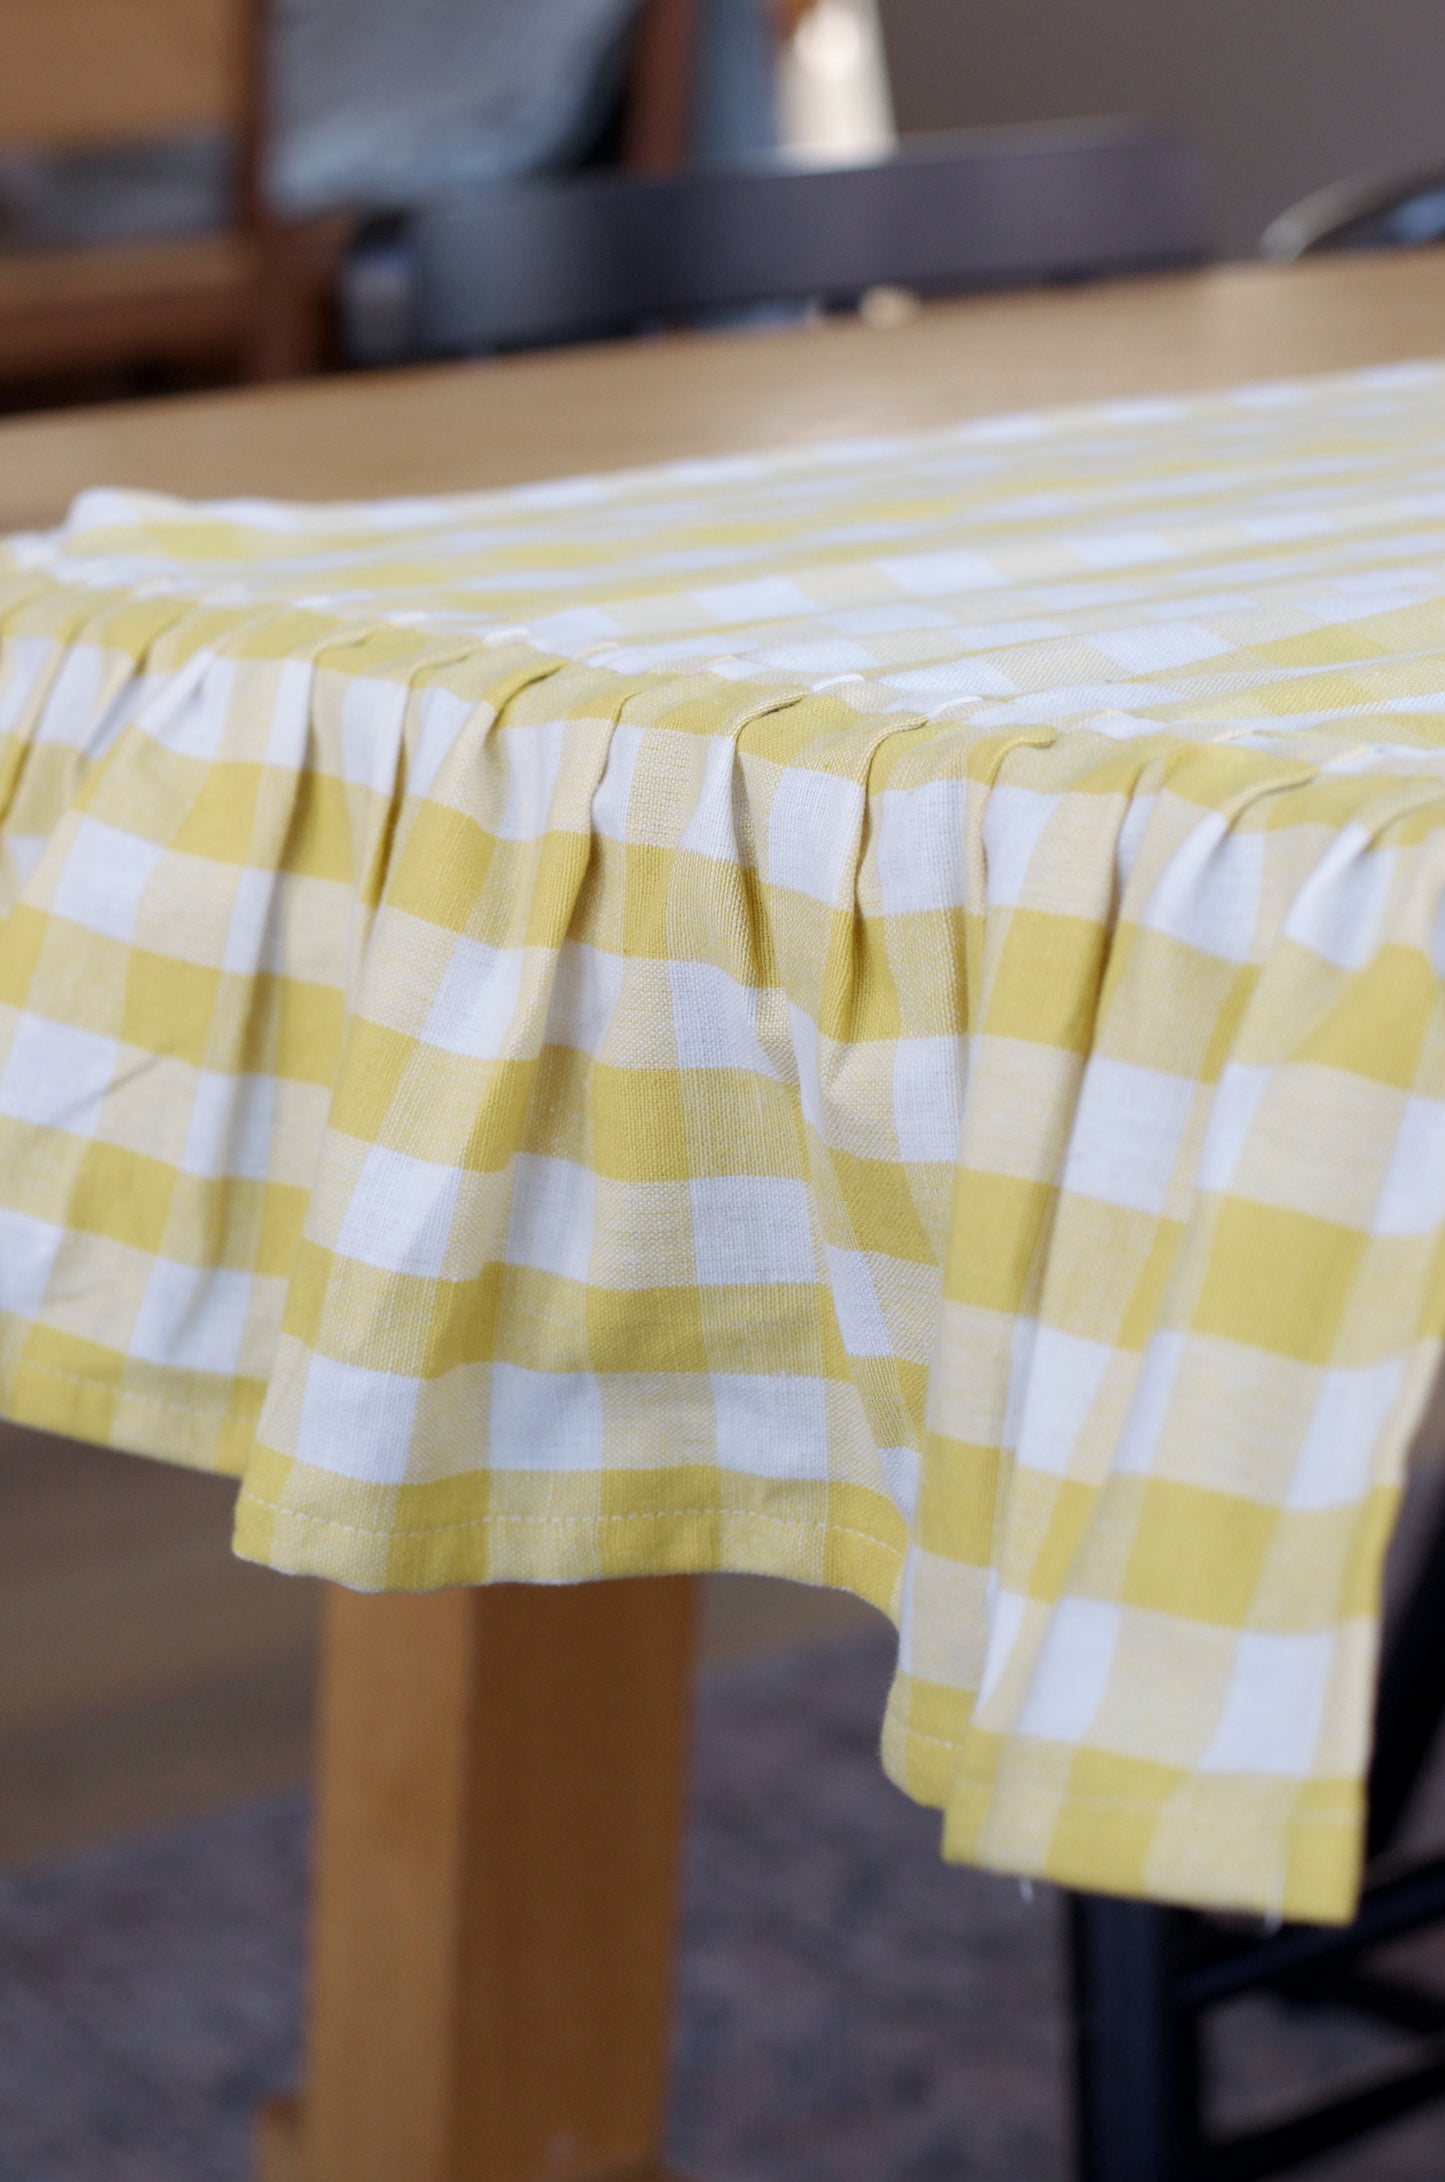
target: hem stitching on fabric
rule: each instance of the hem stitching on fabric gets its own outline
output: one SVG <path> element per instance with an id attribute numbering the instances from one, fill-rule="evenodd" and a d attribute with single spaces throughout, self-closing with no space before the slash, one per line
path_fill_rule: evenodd
<path id="1" fill-rule="evenodd" d="M 1023 1796 L 1023 1802 L 1032 1808 L 1117 1810 L 1163 1815 L 1175 1789 L 1158 1799 L 1123 1798 L 1069 1790 L 1056 1797 Z M 1354 1827 L 1357 1821 L 1348 1814 L 1312 1813 L 1304 1812 L 1290 1815 L 1285 1822 L 1287 1828 L 1307 1826 Z M 1276 1784 L 1286 1782 L 1300 1788 L 1310 1785 L 1308 1777 L 1257 1775 L 1248 1777 Z M 966 1778 L 959 1786 L 962 1792 L 993 1793 L 992 1784 Z M 940 1747 L 958 1750 L 958 1745 L 941 1743 Z M 919 1737 L 930 1742 L 939 1742 L 939 1738 Z M 1231 1777 L 1236 1786 L 1240 1776 Z"/>
<path id="2" fill-rule="evenodd" d="M 115 1398 L 169 1410 L 197 1421 L 220 1424 L 240 1420 L 238 1413 L 228 1407 L 195 1401 L 181 1401 L 133 1388 L 92 1375 L 68 1371 L 56 1366 L 22 1358 L 12 1368 L 12 1377 L 17 1378 L 28 1373 L 46 1376 L 68 1384 Z"/>
<path id="3" fill-rule="evenodd" d="M 389 1540 L 430 1537 L 497 1524 L 517 1524 L 586 1529 L 601 1523 L 634 1522 L 663 1522 L 701 1517 L 768 1523 L 777 1527 L 829 1537 L 850 1537 L 875 1547 L 901 1561 L 904 1556 L 898 1547 L 853 1527 L 801 1519 L 784 1518 L 747 1510 L 709 1508 L 621 1511 L 575 1516 L 533 1516 L 494 1511 L 458 1522 L 408 1529 L 393 1529 L 347 1523 L 337 1518 L 295 1510 L 243 1488 L 237 1499 L 262 1509 L 279 1518 L 340 1530 L 356 1535 Z"/>

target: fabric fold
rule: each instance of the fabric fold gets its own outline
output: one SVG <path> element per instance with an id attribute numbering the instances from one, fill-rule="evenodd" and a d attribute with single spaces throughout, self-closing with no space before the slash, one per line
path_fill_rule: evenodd
<path id="1" fill-rule="evenodd" d="M 214 508 L 98 493 L 53 537 L 12 541 L 0 577 L 0 1408 L 18 1420 L 235 1476 L 239 1550 L 270 1565 L 375 1589 L 736 1568 L 849 1587 L 895 1618 L 901 1645 L 883 1750 L 892 1777 L 943 1812 L 947 1853 L 1103 1890 L 1299 1916 L 1346 1916 L 1355 1895 L 1383 1551 L 1445 1334 L 1445 373 L 1412 371 L 971 427 L 925 439 L 375 509 Z"/>

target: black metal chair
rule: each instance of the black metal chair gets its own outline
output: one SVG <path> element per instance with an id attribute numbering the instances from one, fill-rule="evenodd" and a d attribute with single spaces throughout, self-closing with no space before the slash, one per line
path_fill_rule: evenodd
<path id="1" fill-rule="evenodd" d="M 933 295 L 1003 285 L 1132 273 L 1199 263 L 1207 251 L 1207 185 L 1203 160 L 1192 148 L 1144 124 L 1100 121 L 969 132 L 916 140 L 890 160 L 856 167 L 804 167 L 783 162 L 656 175 L 603 172 L 474 190 L 373 221 L 361 234 L 344 277 L 342 314 L 347 352 L 355 363 L 390 363 L 612 336 L 652 324 L 696 321 L 769 303 L 853 304 L 870 289 L 890 285 Z"/>
<path id="2" fill-rule="evenodd" d="M 1245 2182 L 1280 2174 L 1392 2123 L 1445 2092 L 1445 1993 L 1370 1964 L 1376 1949 L 1445 1920 L 1445 1854 L 1407 1855 L 1398 1844 L 1445 1712 L 1445 1509 L 1440 1507 L 1384 1649 L 1369 1790 L 1367 1879 L 1358 1915 L 1348 1928 L 1286 1925 L 1273 1932 L 1247 1931 L 1234 1921 L 1097 1896 L 1075 1895 L 1069 1902 L 1076 2052 L 1077 2174 L 1080 2182 Z M 1204 2038 L 1210 2012 L 1251 1992 L 1271 1992 L 1296 2005 L 1353 2010 L 1412 2041 L 1405 2059 L 1358 2087 L 1262 2128 L 1227 2136 L 1211 2134 L 1205 2109 L 1209 2084 Z"/>
<path id="3" fill-rule="evenodd" d="M 1261 239 L 1261 254 L 1281 261 L 1341 249 L 1362 250 L 1416 246 L 1445 240 L 1445 166 L 1404 175 L 1354 178 L 1333 184 L 1302 199 L 1272 220 Z"/>

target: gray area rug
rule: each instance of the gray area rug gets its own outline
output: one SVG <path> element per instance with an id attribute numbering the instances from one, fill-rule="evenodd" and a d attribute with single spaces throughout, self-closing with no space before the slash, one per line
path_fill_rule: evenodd
<path id="1" fill-rule="evenodd" d="M 1015 1884 L 940 1864 L 935 1817 L 911 1807 L 881 1779 L 875 1750 L 888 1650 L 873 1643 L 736 1668 L 710 1678 L 703 1691 L 672 2148 L 677 2165 L 703 2182 L 1067 2182 L 1067 2062 L 1057 1901 L 1041 1888 L 1029 1902 Z M 0 1880 L 0 2182 L 248 2182 L 250 2113 L 265 2092 L 293 2081 L 297 2067 L 306 1810 L 293 1796 L 58 1860 Z M 1218 2043 L 1224 2110 L 1239 2120 L 1277 2111 L 1311 2088 L 1332 2088 L 1391 2049 L 1385 2039 L 1323 2012 L 1300 2018 L 1252 2001 L 1233 2011 Z M 1433 2182 L 1445 2168 L 1445 2108 L 1308 2172 L 1340 2182 Z M 1445 1952 L 1433 1941 L 1425 1951 L 1445 1979 Z"/>

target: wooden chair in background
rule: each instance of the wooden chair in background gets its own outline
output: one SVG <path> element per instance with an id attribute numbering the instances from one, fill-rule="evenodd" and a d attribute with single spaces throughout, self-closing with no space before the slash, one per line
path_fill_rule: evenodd
<path id="1" fill-rule="evenodd" d="M 697 0 L 642 0 L 630 56 L 621 148 L 622 165 L 644 174 L 671 172 L 683 166 L 687 159 L 697 40 Z"/>
<path id="2" fill-rule="evenodd" d="M 12 384 L 161 365 L 204 368 L 251 379 L 286 377 L 317 367 L 325 356 L 331 290 L 342 238 L 336 221 L 289 226 L 269 211 L 263 186 L 269 58 L 268 0 L 4 0 L 4 63 L 0 70 L 0 151 L 52 156 L 156 143 L 200 132 L 222 133 L 233 144 L 231 223 L 219 233 L 175 239 L 0 251 L 0 381 Z"/>
<path id="3" fill-rule="evenodd" d="M 693 148 L 694 104 L 704 44 L 700 15 L 708 0 L 640 0 L 629 61 L 619 163 L 636 173 L 672 173 L 687 165 Z M 763 0 L 762 19 L 771 32 L 776 65 L 782 63 L 786 49 L 815 4 L 815 0 Z"/>

